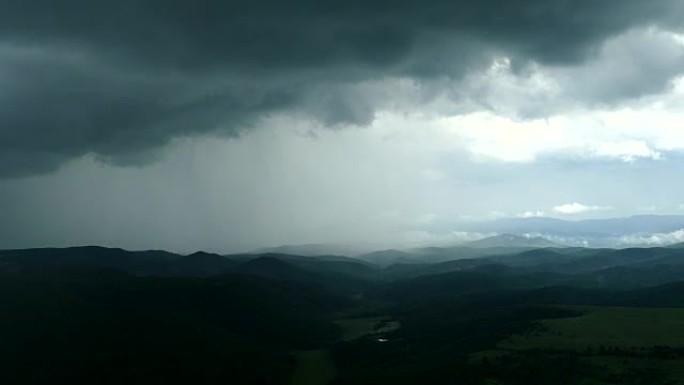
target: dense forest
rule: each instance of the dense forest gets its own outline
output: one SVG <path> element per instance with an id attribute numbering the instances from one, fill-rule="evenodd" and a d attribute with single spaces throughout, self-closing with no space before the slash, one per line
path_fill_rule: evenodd
<path id="1" fill-rule="evenodd" d="M 611 249 L 502 247 L 489 248 L 433 248 L 411 251 L 410 260 L 400 252 L 373 253 L 356 257 L 274 254 L 221 255 L 202 253 L 183 256 L 161 251 L 134 252 L 96 247 L 0 251 L 0 382 L 7 384 L 326 384 L 412 384 L 426 382 L 437 384 L 684 384 L 680 368 L 684 358 L 684 248 Z"/>

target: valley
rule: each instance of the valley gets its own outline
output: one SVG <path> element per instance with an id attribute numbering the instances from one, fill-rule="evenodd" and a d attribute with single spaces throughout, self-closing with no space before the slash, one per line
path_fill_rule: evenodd
<path id="1" fill-rule="evenodd" d="M 163 252 L 136 252 L 103 248 L 37 249 L 0 251 L 0 359 L 0 381 L 13 384 L 70 383 L 213 383 L 333 385 L 396 383 L 530 384 L 530 379 L 547 384 L 642 384 L 680 384 L 684 344 L 684 255 L 681 248 L 597 249 L 498 244 L 490 248 L 433 248 L 408 252 L 414 260 L 399 259 L 378 265 L 365 257 L 321 256 L 315 257 L 280 254 L 219 255 L 200 252 L 186 256 Z"/>

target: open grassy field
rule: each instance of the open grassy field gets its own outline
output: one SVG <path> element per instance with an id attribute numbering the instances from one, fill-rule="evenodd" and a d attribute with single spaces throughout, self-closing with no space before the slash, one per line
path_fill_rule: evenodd
<path id="1" fill-rule="evenodd" d="M 597 349 L 610 347 L 623 348 L 649 348 L 655 346 L 684 347 L 684 309 L 678 308 L 631 308 L 609 307 L 588 307 L 584 315 L 577 317 L 542 321 L 542 325 L 546 330 L 514 336 L 499 343 L 498 347 L 502 349 L 547 349 L 578 350 Z"/>
<path id="2" fill-rule="evenodd" d="M 344 331 L 341 338 L 344 341 L 348 341 L 363 337 L 374 333 L 377 325 L 385 318 L 381 317 L 370 317 L 366 318 L 361 318 L 341 319 L 334 322 Z"/>
<path id="3" fill-rule="evenodd" d="M 684 355 L 680 349 L 684 349 L 684 308 L 632 308 L 610 307 L 584 307 L 585 314 L 577 317 L 541 321 L 540 328 L 520 335 L 514 335 L 498 343 L 496 349 L 478 353 L 470 357 L 475 361 L 486 360 L 502 362 L 534 362 L 542 351 L 541 357 L 579 357 L 580 361 L 590 365 L 601 374 L 591 380 L 593 384 L 640 383 L 650 378 L 654 379 L 650 383 L 684 384 Z M 598 376 L 603 380 L 595 380 Z"/>
<path id="4" fill-rule="evenodd" d="M 349 341 L 377 333 L 387 333 L 398 329 L 402 326 L 396 321 L 392 321 L 385 317 L 369 317 L 365 318 L 351 318 L 338 320 L 334 322 L 343 330 L 343 334 L 340 340 Z"/>
<path id="5" fill-rule="evenodd" d="M 335 378 L 336 373 L 334 363 L 328 351 L 322 349 L 320 350 L 301 351 L 296 353 L 297 364 L 290 385 L 323 385 L 328 383 Z M 334 322 L 342 329 L 343 333 L 341 337 L 341 341 L 350 341 L 359 338 L 377 333 L 382 333 L 395 330 L 401 326 L 397 321 L 391 321 L 386 317 L 367 317 L 365 318 L 355 318 L 341 319 Z"/>

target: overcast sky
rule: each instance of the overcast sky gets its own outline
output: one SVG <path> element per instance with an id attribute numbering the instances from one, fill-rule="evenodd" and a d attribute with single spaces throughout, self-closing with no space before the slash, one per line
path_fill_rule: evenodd
<path id="1" fill-rule="evenodd" d="M 549 216 L 568 219 L 646 214 L 684 214 L 684 2 L 680 0 L 405 0 L 286 1 L 278 0 L 0 0 L 0 248 L 95 244 L 136 249 L 161 248 L 185 252 L 201 249 L 226 252 L 280 244 L 323 243 L 398 243 L 436 240 L 456 222 L 513 217 Z"/>

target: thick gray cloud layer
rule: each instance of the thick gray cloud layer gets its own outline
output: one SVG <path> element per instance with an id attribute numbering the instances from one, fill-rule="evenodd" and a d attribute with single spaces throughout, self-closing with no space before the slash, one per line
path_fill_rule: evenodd
<path id="1" fill-rule="evenodd" d="M 510 57 L 513 69 L 522 71 L 530 62 L 563 67 L 585 62 L 595 54 L 605 40 L 633 29 L 651 26 L 672 30 L 682 27 L 684 4 L 678 0 L 535 0 L 391 1 L 135 0 L 0 0 L 0 178 L 51 172 L 66 161 L 89 153 L 117 164 L 138 164 L 154 157 L 157 150 L 175 138 L 201 134 L 236 135 L 273 113 L 299 114 L 327 125 L 342 123 L 368 124 L 382 101 L 358 91 L 358 83 L 391 77 L 407 78 L 435 86 L 434 79 L 448 78 L 456 82 L 468 74 L 486 69 L 496 55 Z M 664 86 L 676 70 L 663 75 L 653 74 L 654 82 L 645 82 L 600 96 L 601 100 L 638 96 Z"/>

